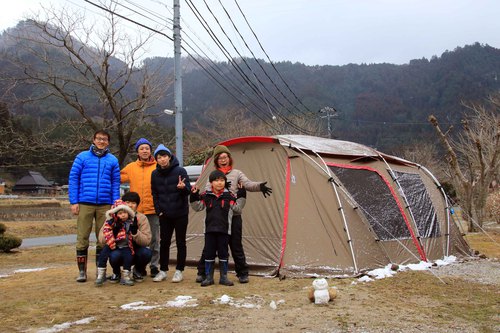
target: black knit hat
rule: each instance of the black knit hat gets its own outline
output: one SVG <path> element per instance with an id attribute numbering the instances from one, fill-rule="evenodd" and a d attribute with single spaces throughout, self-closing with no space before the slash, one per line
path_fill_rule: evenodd
<path id="1" fill-rule="evenodd" d="M 227 179 L 225 175 L 222 171 L 218 170 L 215 170 L 211 172 L 209 176 L 209 181 L 210 183 L 219 178 L 223 178 L 227 183 Z"/>
<path id="2" fill-rule="evenodd" d="M 138 193 L 134 192 L 126 192 L 122 197 L 122 201 L 127 202 L 135 202 L 139 207 L 140 201 L 140 197 Z"/>

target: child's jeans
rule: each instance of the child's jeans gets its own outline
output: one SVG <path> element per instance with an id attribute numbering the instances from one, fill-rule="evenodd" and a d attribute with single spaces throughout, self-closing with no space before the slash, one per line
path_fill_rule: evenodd
<path id="1" fill-rule="evenodd" d="M 122 248 L 117 248 L 114 250 L 110 251 L 109 258 L 109 262 L 113 269 L 113 273 L 120 274 L 120 269 L 123 265 L 123 269 L 130 271 L 132 264 L 133 260 L 133 256 L 130 247 L 124 247 Z M 101 254 L 102 256 L 102 251 Z"/>

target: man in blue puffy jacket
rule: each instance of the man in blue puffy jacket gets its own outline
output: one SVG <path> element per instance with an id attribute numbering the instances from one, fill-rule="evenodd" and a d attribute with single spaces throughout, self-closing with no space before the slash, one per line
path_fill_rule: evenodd
<path id="1" fill-rule="evenodd" d="M 93 137 L 93 143 L 89 150 L 79 153 L 73 163 L 69 176 L 69 198 L 72 213 L 78 216 L 77 221 L 77 242 L 76 247 L 77 261 L 79 272 L 77 282 L 85 282 L 87 279 L 87 261 L 89 242 L 89 237 L 92 230 L 93 222 L 95 219 L 95 227 L 96 239 L 105 219 L 105 214 L 115 200 L 120 198 L 120 168 L 117 158 L 111 154 L 108 147 L 110 142 L 110 134 L 103 130 L 98 130 Z M 101 250 L 99 243 L 96 248 L 96 264 L 98 261 L 99 254 Z"/>

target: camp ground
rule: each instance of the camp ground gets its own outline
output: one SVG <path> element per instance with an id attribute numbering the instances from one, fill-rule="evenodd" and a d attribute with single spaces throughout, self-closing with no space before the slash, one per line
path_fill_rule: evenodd
<path id="1" fill-rule="evenodd" d="M 259 192 L 247 194 L 247 204 L 243 213 L 243 243 L 252 274 L 300 277 L 319 275 L 328 276 L 356 276 L 366 271 L 385 266 L 390 263 L 405 264 L 436 260 L 451 255 L 461 257 L 469 255 L 470 249 L 453 220 L 452 211 L 445 194 L 437 180 L 425 167 L 397 157 L 391 156 L 357 143 L 299 135 L 279 135 L 266 137 L 244 137 L 232 139 L 219 143 L 228 147 L 235 162 L 234 167 L 243 171 L 253 181 L 267 181 L 273 192 L 267 199 Z M 195 263 L 199 258 L 204 244 L 204 212 L 190 212 L 187 235 L 188 262 Z M 209 158 L 197 182 L 203 187 L 213 169 L 213 161 Z"/>

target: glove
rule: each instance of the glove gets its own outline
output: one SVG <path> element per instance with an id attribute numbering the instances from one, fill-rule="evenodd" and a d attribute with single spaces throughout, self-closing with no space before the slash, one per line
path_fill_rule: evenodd
<path id="1" fill-rule="evenodd" d="M 225 185 L 225 189 L 226 188 L 229 190 L 231 186 L 231 181 L 226 181 Z"/>
<path id="2" fill-rule="evenodd" d="M 130 225 L 129 230 L 132 235 L 136 235 L 138 231 L 138 224 L 137 217 L 134 217 L 133 223 Z"/>
<path id="3" fill-rule="evenodd" d="M 237 196 L 236 194 L 237 199 L 240 198 L 246 198 L 246 189 L 243 187 L 239 188 L 238 187 Z"/>
<path id="4" fill-rule="evenodd" d="M 115 222 L 115 225 L 113 227 L 113 234 L 115 238 L 116 238 L 118 234 L 122 227 L 122 224 L 119 222 Z"/>
<path id="5" fill-rule="evenodd" d="M 202 200 L 201 199 L 201 197 L 199 193 L 199 190 L 198 190 L 194 192 L 191 192 L 190 197 L 190 202 L 194 202 Z"/>
<path id="6" fill-rule="evenodd" d="M 267 182 L 267 181 L 260 184 L 260 190 L 263 194 L 265 198 L 268 196 L 270 196 L 272 192 L 272 188 L 266 186 Z"/>

